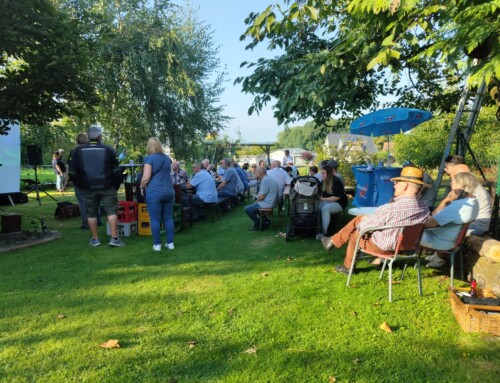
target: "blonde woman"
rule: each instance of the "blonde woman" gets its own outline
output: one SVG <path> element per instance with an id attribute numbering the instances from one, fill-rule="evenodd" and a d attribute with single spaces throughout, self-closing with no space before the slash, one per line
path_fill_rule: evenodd
<path id="1" fill-rule="evenodd" d="M 448 250 L 453 248 L 460 231 L 463 224 L 474 221 L 477 217 L 479 213 L 479 204 L 474 192 L 478 185 L 476 177 L 471 173 L 460 173 L 454 175 L 451 179 L 450 184 L 451 190 L 447 197 L 443 199 L 437 208 L 433 210 L 426 223 L 427 228 L 424 232 L 421 240 L 420 245 L 424 247 L 436 250 Z M 427 267 L 440 269 L 446 265 L 446 260 L 439 256 L 439 252 L 425 259 L 429 261 Z"/>
<path id="2" fill-rule="evenodd" d="M 159 139 L 155 137 L 150 137 L 147 143 L 147 155 L 143 162 L 144 166 L 142 179 L 140 184 L 141 192 L 145 197 L 146 202 L 150 218 L 150 222 L 153 239 L 153 251 L 161 251 L 161 247 L 160 227 L 162 221 L 166 229 L 166 240 L 165 247 L 171 250 L 174 249 L 174 225 L 172 215 L 173 211 L 174 193 L 173 187 L 170 175 L 172 162 L 170 158 L 163 153 L 163 148 Z"/>

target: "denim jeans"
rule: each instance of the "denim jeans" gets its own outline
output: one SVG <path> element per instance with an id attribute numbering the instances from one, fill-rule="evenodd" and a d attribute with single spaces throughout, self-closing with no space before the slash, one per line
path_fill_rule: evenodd
<path id="1" fill-rule="evenodd" d="M 218 197 L 234 197 L 237 195 L 233 192 L 230 192 L 224 189 L 218 191 Z"/>
<path id="2" fill-rule="evenodd" d="M 146 202 L 150 219 L 150 225 L 153 238 L 153 244 L 156 245 L 161 244 L 160 227 L 162 221 L 166 230 L 166 243 L 173 243 L 174 239 L 174 224 L 172 215 L 173 213 L 174 194 L 165 195 L 161 195 L 154 192 L 148 192 L 146 195 Z"/>
<path id="3" fill-rule="evenodd" d="M 257 226 L 261 223 L 260 222 L 258 214 L 258 210 L 260 207 L 261 206 L 257 203 L 254 203 L 245 207 L 245 212 L 250 218 L 254 223 L 256 227 Z"/>

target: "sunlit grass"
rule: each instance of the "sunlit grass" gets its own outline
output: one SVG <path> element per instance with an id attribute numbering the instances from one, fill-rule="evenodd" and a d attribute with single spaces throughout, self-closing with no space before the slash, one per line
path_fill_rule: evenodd
<path id="1" fill-rule="evenodd" d="M 448 278 L 424 270 L 424 297 L 418 297 L 415 269 L 409 267 L 404 280 L 393 286 L 394 303 L 387 301 L 387 278 L 378 282 L 378 271 L 363 263 L 350 288 L 345 285 L 346 277 L 334 272 L 334 265 L 343 261 L 343 250 L 326 253 L 313 236 L 298 237 L 287 243 L 275 234 L 284 228 L 284 217 L 275 217 L 274 230 L 261 233 L 249 232 L 250 221 L 240 208 L 217 218 L 216 222 L 199 223 L 175 236 L 175 251 L 152 252 L 151 237 L 125 237 L 126 247 L 114 249 L 105 245 L 95 248 L 88 247 L 89 232 L 78 229 L 81 220 L 57 221 L 53 219 L 55 202 L 44 198 L 41 208 L 35 201 L 13 207 L 3 207 L 9 212 L 21 212 L 26 228 L 26 217 L 45 216 L 49 228 L 59 230 L 63 238 L 43 245 L 0 255 L 0 381 L 40 382 L 329 382 L 333 377 L 339 382 L 496 382 L 499 371 L 499 342 L 487 336 L 463 333 L 452 314 L 447 293 Z M 103 349 L 98 346 L 109 339 L 119 339 L 121 349 Z M 75 199 L 71 194 L 52 193 L 58 201 Z M 394 331 L 389 334 L 378 327 L 386 321 Z M 106 238 L 105 228 L 100 228 L 101 241 Z"/>

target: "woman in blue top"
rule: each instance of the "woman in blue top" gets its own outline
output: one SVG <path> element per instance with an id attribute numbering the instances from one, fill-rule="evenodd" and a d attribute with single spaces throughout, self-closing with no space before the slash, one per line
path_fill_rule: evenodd
<path id="1" fill-rule="evenodd" d="M 171 170 L 171 159 L 163 153 L 163 148 L 159 139 L 155 137 L 151 137 L 148 141 L 147 146 L 147 155 L 144 159 L 143 164 L 144 164 L 143 175 L 140 185 L 143 196 L 146 188 L 145 198 L 150 218 L 150 222 L 153 239 L 153 251 L 161 251 L 161 246 L 160 227 L 162 220 L 166 230 L 166 242 L 165 247 L 169 249 L 174 249 L 174 224 L 172 216 L 173 212 L 174 192 L 170 176 Z"/>

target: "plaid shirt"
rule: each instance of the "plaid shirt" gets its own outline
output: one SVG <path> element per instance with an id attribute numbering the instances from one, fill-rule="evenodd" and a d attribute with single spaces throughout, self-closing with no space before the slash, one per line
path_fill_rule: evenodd
<path id="1" fill-rule="evenodd" d="M 394 202 L 385 204 L 376 209 L 374 213 L 364 218 L 358 226 L 358 230 L 361 231 L 371 227 L 392 225 L 397 226 L 409 226 L 426 222 L 429 214 L 429 210 L 427 204 L 416 197 L 405 196 L 395 198 Z M 372 242 L 382 250 L 387 251 L 393 251 L 397 241 L 397 230 L 389 229 L 390 230 L 377 231 L 372 234 L 371 238 Z"/>

